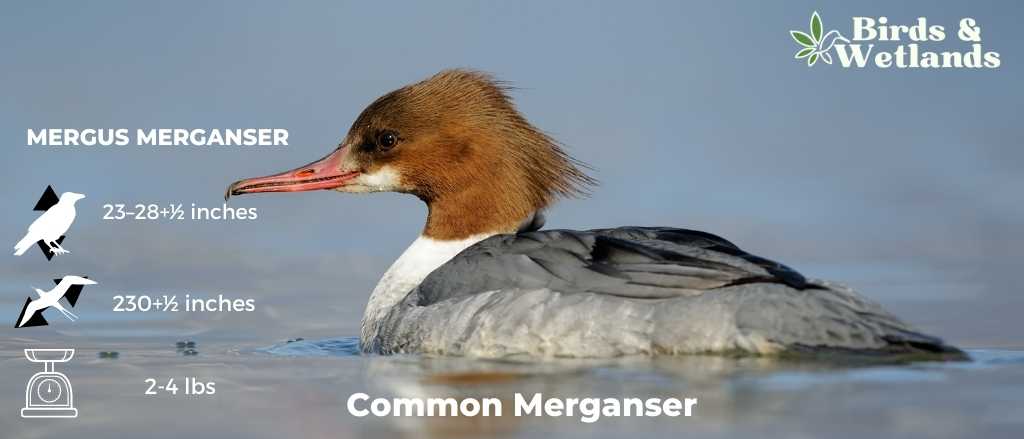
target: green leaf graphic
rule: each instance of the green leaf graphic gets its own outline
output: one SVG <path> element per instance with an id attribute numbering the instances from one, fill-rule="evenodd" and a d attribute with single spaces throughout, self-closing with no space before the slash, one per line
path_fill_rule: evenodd
<path id="1" fill-rule="evenodd" d="M 804 48 L 799 51 L 795 54 L 795 58 L 798 59 L 803 58 L 811 54 L 811 52 L 815 49 L 811 48 Z"/>
<path id="2" fill-rule="evenodd" d="M 816 10 L 812 15 L 810 24 L 811 26 L 811 30 L 814 41 L 821 41 L 822 33 L 822 23 L 819 15 Z"/>
<path id="3" fill-rule="evenodd" d="M 803 32 L 799 31 L 791 30 L 790 32 L 793 39 L 798 43 L 806 47 L 814 47 L 815 43 L 809 35 Z"/>
<path id="4" fill-rule="evenodd" d="M 815 53 L 808 58 L 807 65 L 809 66 L 813 66 L 816 62 L 818 58 L 818 55 L 819 54 Z"/>

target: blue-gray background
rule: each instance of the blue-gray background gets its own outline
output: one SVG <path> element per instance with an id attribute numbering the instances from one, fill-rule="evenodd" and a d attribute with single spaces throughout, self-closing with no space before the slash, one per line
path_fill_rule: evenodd
<path id="1" fill-rule="evenodd" d="M 218 207 L 224 187 L 234 179 L 285 170 L 323 156 L 343 135 L 353 118 L 378 95 L 448 67 L 469 67 L 489 71 L 519 87 L 514 98 L 530 120 L 566 144 L 573 155 L 592 165 L 601 184 L 588 199 L 563 201 L 549 214 L 549 226 L 582 228 L 631 224 L 693 227 L 721 234 L 753 252 L 783 261 L 808 274 L 847 282 L 926 329 L 969 346 L 1021 346 L 1020 245 L 1024 236 L 1024 137 L 1019 118 L 1022 73 L 1021 6 L 1011 2 L 746 2 L 361 2 L 238 2 L 198 3 L 78 2 L 5 4 L 0 15 L 0 106 L 2 242 L 14 245 L 36 214 L 30 209 L 46 185 L 87 194 L 66 244 L 73 253 L 48 263 L 34 251 L 22 257 L 5 256 L 0 268 L 0 303 L 12 321 L 28 290 L 62 274 L 88 274 L 101 282 L 80 305 L 84 316 L 108 316 L 113 294 L 223 294 L 257 298 L 256 314 L 191 316 L 139 315 L 120 324 L 63 326 L 121 334 L 162 326 L 174 331 L 245 333 L 271 341 L 294 335 L 354 335 L 367 294 L 385 268 L 418 233 L 426 210 L 416 198 L 400 195 L 347 196 L 328 192 L 242 197 L 231 202 L 234 207 L 258 207 L 261 219 L 251 222 L 101 221 L 103 203 L 193 203 Z M 888 16 L 892 23 L 911 23 L 920 15 L 947 28 L 948 42 L 930 47 L 964 50 L 954 33 L 958 18 L 972 16 L 982 26 L 983 48 L 1000 52 L 1003 66 L 994 70 L 862 70 L 798 63 L 788 29 L 806 29 L 811 11 L 820 10 L 826 28 L 849 32 L 851 16 Z M 26 128 L 159 128 L 277 127 L 290 129 L 289 148 L 25 147 Z"/>

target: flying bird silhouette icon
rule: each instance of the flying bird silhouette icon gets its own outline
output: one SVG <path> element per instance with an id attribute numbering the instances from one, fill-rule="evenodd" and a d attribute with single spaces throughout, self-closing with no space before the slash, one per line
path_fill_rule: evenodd
<path id="1" fill-rule="evenodd" d="M 65 299 L 71 307 L 75 306 L 83 286 L 97 284 L 97 282 L 81 276 L 69 275 L 54 281 L 58 284 L 52 289 L 47 292 L 37 288 L 33 288 L 39 297 L 34 300 L 28 296 L 14 328 L 49 325 L 42 314 L 46 309 L 53 307 L 71 321 L 76 321 L 79 317 L 67 309 L 60 303 L 60 299 Z"/>
<path id="2" fill-rule="evenodd" d="M 19 256 L 25 253 L 35 243 L 39 242 L 44 251 L 48 250 L 47 259 L 53 254 L 65 254 L 70 252 L 61 246 L 62 239 L 76 218 L 75 202 L 86 197 L 82 194 L 73 192 L 64 192 L 56 203 L 51 206 L 30 225 L 26 234 L 14 247 L 14 255 Z M 46 192 L 40 201 L 41 205 L 49 193 L 52 196 L 52 188 L 48 187 Z"/>

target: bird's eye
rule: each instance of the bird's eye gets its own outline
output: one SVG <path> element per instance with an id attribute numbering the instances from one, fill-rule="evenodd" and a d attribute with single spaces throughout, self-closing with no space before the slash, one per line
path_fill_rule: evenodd
<path id="1" fill-rule="evenodd" d="M 396 133 L 391 131 L 384 131 L 379 133 L 377 137 L 377 143 L 378 147 L 382 150 L 388 150 L 394 147 L 398 143 L 399 139 Z"/>

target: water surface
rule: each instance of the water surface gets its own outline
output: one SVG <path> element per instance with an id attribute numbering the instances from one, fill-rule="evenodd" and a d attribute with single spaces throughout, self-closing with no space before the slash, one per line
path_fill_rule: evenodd
<path id="1" fill-rule="evenodd" d="M 702 356 L 670 358 L 623 358 L 611 360 L 480 360 L 418 356 L 360 356 L 355 337 L 293 340 L 264 344 L 193 337 L 195 348 L 178 348 L 173 338 L 145 336 L 115 340 L 106 338 L 92 346 L 80 339 L 75 360 L 58 368 L 71 378 L 80 417 L 72 420 L 18 418 L 26 380 L 39 368 L 23 359 L 22 346 L 59 347 L 62 338 L 12 339 L 0 341 L 0 395 L 0 421 L 6 438 L 81 437 L 477 437 L 490 434 L 505 437 L 617 437 L 639 433 L 654 437 L 697 434 L 703 437 L 863 437 L 876 435 L 906 437 L 1013 437 L 1024 429 L 1024 350 L 969 349 L 974 361 L 965 363 L 851 366 L 836 362 Z M 691 418 L 603 418 L 589 425 L 574 417 L 539 417 L 355 418 L 346 411 L 346 400 L 357 391 L 376 397 L 501 397 L 509 414 L 514 392 L 567 398 L 696 397 L 699 401 Z M 186 376 L 217 383 L 214 396 L 145 395 L 147 377 L 163 381 L 174 376 L 180 386 Z M 117 359 L 101 358 L 99 352 L 118 351 Z"/>

